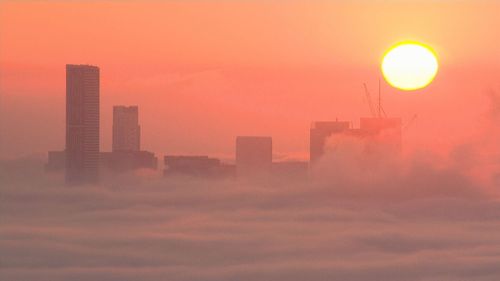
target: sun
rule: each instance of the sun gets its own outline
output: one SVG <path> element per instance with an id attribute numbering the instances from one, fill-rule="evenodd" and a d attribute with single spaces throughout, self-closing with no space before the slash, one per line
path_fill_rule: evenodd
<path id="1" fill-rule="evenodd" d="M 389 50 L 384 56 L 381 67 L 384 78 L 390 85 L 401 90 L 410 91 L 421 89 L 427 87 L 434 79 L 439 69 L 437 57 L 433 50 L 429 47 L 423 44 L 416 42 L 405 42 L 396 45 Z"/>

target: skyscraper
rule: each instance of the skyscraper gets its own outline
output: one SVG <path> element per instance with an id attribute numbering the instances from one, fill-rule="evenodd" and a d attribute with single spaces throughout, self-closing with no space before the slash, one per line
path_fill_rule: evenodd
<path id="1" fill-rule="evenodd" d="M 140 151 L 140 127 L 138 121 L 138 106 L 113 106 L 113 124 L 112 147 L 112 151 Z"/>
<path id="2" fill-rule="evenodd" d="M 272 137 L 266 137 L 244 136 L 239 136 L 236 140 L 236 172 L 238 177 L 245 177 L 249 178 L 267 176 L 270 174 L 272 165 Z"/>
<path id="3" fill-rule="evenodd" d="M 66 183 L 89 183 L 98 181 L 99 161 L 99 99 L 100 93 L 99 68 L 95 66 L 85 65 L 66 65 L 66 165 Z"/>

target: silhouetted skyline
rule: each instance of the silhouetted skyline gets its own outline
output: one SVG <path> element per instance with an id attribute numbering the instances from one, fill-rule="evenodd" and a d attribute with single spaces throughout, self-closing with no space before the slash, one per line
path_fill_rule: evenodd
<path id="1" fill-rule="evenodd" d="M 202 0 L 24 1 L 0 0 L 0 281 L 462 281 L 500 281 L 500 57 L 500 0 L 457 1 L 417 0 L 394 1 L 308 0 L 252 1 Z"/>

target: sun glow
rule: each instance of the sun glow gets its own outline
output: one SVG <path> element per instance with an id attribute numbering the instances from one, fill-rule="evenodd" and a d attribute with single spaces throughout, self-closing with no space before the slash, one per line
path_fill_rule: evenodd
<path id="1" fill-rule="evenodd" d="M 412 42 L 405 42 L 392 47 L 385 55 L 383 59 L 381 68 L 385 79 L 390 85 L 401 90 L 410 91 L 420 89 L 429 85 L 434 79 L 438 71 L 438 63 L 436 55 L 431 48 L 420 43 Z"/>

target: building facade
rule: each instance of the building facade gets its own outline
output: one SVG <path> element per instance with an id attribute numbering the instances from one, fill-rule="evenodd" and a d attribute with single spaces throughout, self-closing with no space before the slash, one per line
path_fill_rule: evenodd
<path id="1" fill-rule="evenodd" d="M 138 120 L 138 106 L 113 106 L 113 123 L 112 146 L 112 151 L 140 151 L 140 126 Z"/>
<path id="2" fill-rule="evenodd" d="M 92 183 L 98 181 L 99 173 L 99 137 L 100 124 L 99 120 L 100 116 L 100 71 L 98 67 L 87 65 L 66 65 L 66 146 L 65 177 L 67 183 Z"/>

